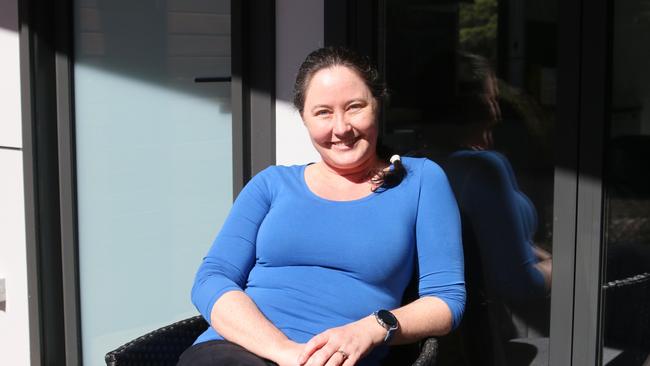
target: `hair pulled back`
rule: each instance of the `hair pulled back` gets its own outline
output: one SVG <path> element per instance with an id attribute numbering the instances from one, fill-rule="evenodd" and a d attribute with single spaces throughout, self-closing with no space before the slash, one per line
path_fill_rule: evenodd
<path id="1" fill-rule="evenodd" d="M 376 102 L 376 108 L 380 109 L 388 94 L 386 87 L 377 69 L 368 58 L 343 47 L 326 47 L 315 50 L 309 54 L 299 68 L 294 85 L 293 96 L 293 105 L 302 116 L 307 91 L 309 84 L 316 73 L 321 70 L 338 66 L 347 67 L 358 75 L 369 89 Z M 390 188 L 398 185 L 406 175 L 406 170 L 399 159 L 393 159 L 392 167 L 386 171 L 379 171 L 373 179 L 374 183 L 380 185 L 380 188 Z M 377 156 L 381 159 L 387 161 L 391 155 L 387 148 L 377 142 Z"/>

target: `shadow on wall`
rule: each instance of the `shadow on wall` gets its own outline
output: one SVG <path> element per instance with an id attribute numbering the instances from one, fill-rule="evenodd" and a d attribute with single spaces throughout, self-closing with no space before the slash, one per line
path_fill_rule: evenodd
<path id="1" fill-rule="evenodd" d="M 110 84 L 116 80 L 118 89 L 122 84 L 132 86 L 148 84 L 147 88 L 179 92 L 219 105 L 221 113 L 230 113 L 230 82 L 197 83 L 195 78 L 215 77 L 226 78 L 231 76 L 230 17 L 230 3 L 226 1 L 204 2 L 187 2 L 172 0 L 164 2 L 149 0 L 134 2 L 123 0 L 77 0 L 74 9 L 74 37 L 75 73 L 84 72 L 92 77 L 98 77 L 99 81 Z"/>
<path id="2" fill-rule="evenodd" d="M 18 9 L 18 0 L 0 0 L 0 31 L 5 30 L 16 32 L 18 32 L 18 23 L 17 19 Z"/>
<path id="3" fill-rule="evenodd" d="M 127 94 L 134 88 L 163 94 L 167 97 L 177 96 L 194 98 L 198 101 L 218 107 L 219 113 L 230 114 L 230 84 L 226 79 L 231 78 L 231 10 L 229 1 L 194 1 L 170 0 L 163 2 L 152 0 L 133 2 L 122 0 L 74 0 L 71 17 L 73 31 L 70 51 L 60 48 L 53 39 L 52 24 L 39 28 L 41 23 L 51 23 L 55 21 L 51 15 L 56 13 L 54 4 L 38 3 L 32 6 L 31 13 L 22 17 L 24 21 L 33 22 L 30 28 L 59 53 L 73 53 L 75 80 L 81 75 L 90 76 L 96 88 L 103 89 L 114 87 L 108 95 L 101 91 L 103 98 Z M 0 28 L 18 31 L 18 22 L 9 15 L 18 12 L 16 0 L 0 0 Z M 253 86 L 259 94 L 271 94 L 274 92 Z M 197 78 L 219 78 L 219 81 L 197 82 Z M 170 107 L 165 102 L 160 107 Z M 51 19 L 36 19 L 47 16 Z M 103 100 L 110 104 L 111 100 Z"/>

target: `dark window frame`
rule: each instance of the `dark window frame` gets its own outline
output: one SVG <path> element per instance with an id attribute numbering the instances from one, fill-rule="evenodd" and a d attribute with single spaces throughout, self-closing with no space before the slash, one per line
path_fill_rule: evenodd
<path id="1" fill-rule="evenodd" d="M 573 322 L 574 327 L 572 360 L 574 365 L 602 365 L 602 296 L 601 283 L 604 273 L 604 225 L 603 212 L 604 198 L 603 169 L 605 162 L 605 153 L 604 144 L 609 113 L 609 93 L 611 62 L 611 54 L 610 50 L 612 38 L 611 21 L 611 0 L 582 1 L 581 81 L 579 144 L 579 165 L 577 213 L 574 308 L 581 311 L 575 311 Z"/>

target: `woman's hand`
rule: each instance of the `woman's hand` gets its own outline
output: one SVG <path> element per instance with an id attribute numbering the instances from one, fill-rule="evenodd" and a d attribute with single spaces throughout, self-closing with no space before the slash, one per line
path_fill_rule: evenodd
<path id="1" fill-rule="evenodd" d="M 542 275 L 544 279 L 544 284 L 548 294 L 551 288 L 552 274 L 552 258 L 551 254 L 547 251 L 535 245 L 531 248 L 533 248 L 533 252 L 535 256 L 538 261 L 535 265 L 537 269 Z"/>
<path id="2" fill-rule="evenodd" d="M 534 254 L 537 260 L 541 262 L 541 261 L 548 260 L 552 258 L 552 255 L 547 251 L 539 246 L 533 244 L 532 249 Z"/>
<path id="3" fill-rule="evenodd" d="M 329 329 L 315 336 L 305 344 L 302 353 L 298 359 L 298 364 L 308 366 L 334 366 L 338 365 L 353 366 L 363 357 L 367 355 L 373 348 L 383 343 L 387 332 L 377 321 L 374 315 L 370 315 L 362 319 L 336 328 Z M 452 329 L 453 317 L 450 307 L 441 299 L 431 296 L 425 296 L 399 308 L 391 311 L 398 320 L 399 328 L 392 337 L 390 344 L 408 344 L 427 337 L 447 334 Z"/>
<path id="4" fill-rule="evenodd" d="M 339 365 L 350 366 L 355 365 L 358 360 L 367 354 L 376 346 L 383 342 L 385 336 L 386 330 L 377 323 L 376 319 L 371 315 L 360 320 L 343 326 L 329 329 L 313 337 L 309 342 L 304 345 L 303 351 L 298 360 L 299 365 L 312 366 L 332 366 Z"/>

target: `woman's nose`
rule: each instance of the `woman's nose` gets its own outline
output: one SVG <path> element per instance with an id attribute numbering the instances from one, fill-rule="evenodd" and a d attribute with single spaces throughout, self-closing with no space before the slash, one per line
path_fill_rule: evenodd
<path id="1" fill-rule="evenodd" d="M 345 115 L 342 113 L 335 113 L 334 118 L 334 123 L 333 130 L 334 134 L 339 135 L 343 135 L 347 133 L 351 130 L 351 126 Z"/>

